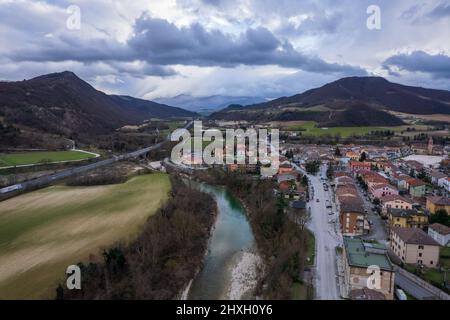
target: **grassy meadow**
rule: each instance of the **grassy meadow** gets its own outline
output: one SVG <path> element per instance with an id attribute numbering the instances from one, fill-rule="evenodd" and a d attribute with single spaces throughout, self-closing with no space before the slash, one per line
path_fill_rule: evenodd
<path id="1" fill-rule="evenodd" d="M 294 124 L 290 124 L 283 129 L 290 131 L 299 131 L 303 135 L 319 136 L 328 135 L 334 136 L 339 134 L 342 138 L 346 138 L 352 136 L 363 136 L 367 135 L 371 132 L 376 131 L 383 131 L 388 130 L 398 132 L 404 131 L 408 127 L 415 127 L 413 126 L 408 126 L 382 127 L 373 126 L 357 127 L 337 127 L 323 128 L 317 127 L 317 123 L 313 121 L 298 121 Z"/>
<path id="2" fill-rule="evenodd" d="M 0 167 L 16 166 L 23 165 L 37 164 L 42 163 L 48 162 L 69 161 L 83 160 L 95 157 L 95 155 L 83 152 L 70 150 L 72 151 L 56 151 L 42 152 L 38 151 L 34 152 L 12 153 L 4 153 L 0 154 Z"/>
<path id="3" fill-rule="evenodd" d="M 65 271 L 68 265 L 87 260 L 91 254 L 100 254 L 102 249 L 118 241 L 126 241 L 132 239 L 139 231 L 148 217 L 152 215 L 166 201 L 170 187 L 170 180 L 166 174 L 153 174 L 134 177 L 123 184 L 102 186 L 80 187 L 54 186 L 13 198 L 0 203 L 0 299 L 37 299 L 54 297 L 56 285 L 65 278 Z"/>

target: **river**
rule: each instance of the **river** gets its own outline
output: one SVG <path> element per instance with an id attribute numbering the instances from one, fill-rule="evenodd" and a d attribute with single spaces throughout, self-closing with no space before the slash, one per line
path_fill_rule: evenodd
<path id="1" fill-rule="evenodd" d="M 232 275 L 236 274 L 237 265 L 241 263 L 241 268 L 249 269 L 246 264 L 242 264 L 242 259 L 243 255 L 254 248 L 255 240 L 244 209 L 239 200 L 232 195 L 225 187 L 208 185 L 204 183 L 198 183 L 191 180 L 188 183 L 204 192 L 211 194 L 216 200 L 218 209 L 217 218 L 213 229 L 203 267 L 202 269 L 193 281 L 188 295 L 188 299 L 196 300 L 215 299 L 230 299 L 229 294 L 231 283 L 236 280 Z M 254 263 L 251 261 L 247 263 Z"/>

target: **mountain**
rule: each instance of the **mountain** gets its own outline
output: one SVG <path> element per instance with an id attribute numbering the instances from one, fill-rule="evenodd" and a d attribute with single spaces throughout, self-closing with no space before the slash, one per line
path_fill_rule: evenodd
<path id="1" fill-rule="evenodd" d="M 78 136 L 91 140 L 96 135 L 112 133 L 118 128 L 127 125 L 140 124 L 145 120 L 152 118 L 168 119 L 173 118 L 183 118 L 196 116 L 196 114 L 182 109 L 130 97 L 109 95 L 97 90 L 70 71 L 55 73 L 41 76 L 28 80 L 13 82 L 0 82 L 0 119 L 3 124 L 67 137 Z"/>
<path id="2" fill-rule="evenodd" d="M 263 103 L 244 106 L 232 105 L 211 115 L 211 119 L 244 120 L 311 120 L 316 121 L 322 126 L 328 126 L 399 125 L 403 121 L 387 111 L 393 111 L 412 114 L 450 114 L 450 91 L 421 88 L 392 83 L 381 77 L 348 77 L 290 97 L 284 97 Z"/>
<path id="3" fill-rule="evenodd" d="M 234 104 L 246 105 L 260 103 L 265 101 L 265 99 L 261 97 L 243 96 L 236 96 L 214 95 L 210 96 L 196 97 L 186 94 L 182 94 L 177 96 L 169 98 L 158 98 L 153 100 L 156 102 L 166 104 L 182 108 L 188 110 L 196 112 L 201 112 L 206 113 L 218 110 L 224 108 L 229 105 Z"/>

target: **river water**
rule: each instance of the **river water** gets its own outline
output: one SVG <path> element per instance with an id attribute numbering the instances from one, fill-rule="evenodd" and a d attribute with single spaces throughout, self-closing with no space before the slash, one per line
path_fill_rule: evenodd
<path id="1" fill-rule="evenodd" d="M 218 210 L 217 219 L 213 229 L 204 263 L 203 268 L 193 281 L 188 295 L 188 299 L 196 300 L 215 299 L 227 299 L 227 292 L 230 286 L 232 269 L 235 263 L 237 258 L 242 251 L 253 247 L 255 240 L 244 209 L 239 200 L 235 197 L 223 187 L 194 182 L 191 179 L 188 183 L 204 192 L 211 194 L 216 199 Z"/>

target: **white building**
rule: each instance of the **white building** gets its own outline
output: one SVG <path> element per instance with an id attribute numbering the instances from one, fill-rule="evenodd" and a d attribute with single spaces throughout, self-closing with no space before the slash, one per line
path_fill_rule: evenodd
<path id="1" fill-rule="evenodd" d="M 438 223 L 434 223 L 428 227 L 428 235 L 429 235 L 442 246 L 450 246 L 450 228 L 444 225 Z"/>

